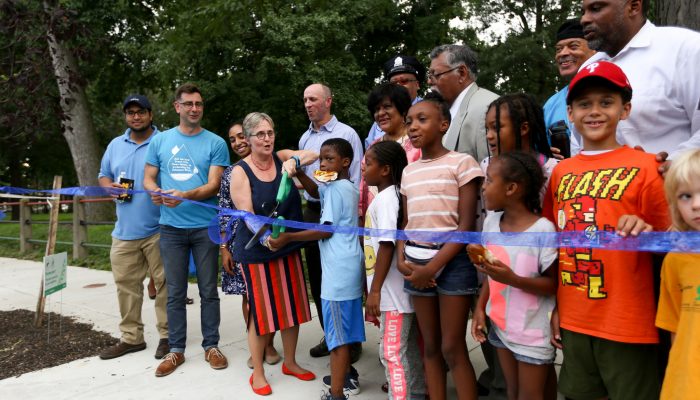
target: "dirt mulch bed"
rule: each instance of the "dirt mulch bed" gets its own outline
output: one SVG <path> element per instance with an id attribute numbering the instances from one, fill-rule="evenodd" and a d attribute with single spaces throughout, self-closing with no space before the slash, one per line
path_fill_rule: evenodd
<path id="1" fill-rule="evenodd" d="M 29 372 L 59 365 L 79 359 L 97 355 L 102 348 L 118 343 L 117 339 L 106 333 L 93 330 L 92 325 L 74 321 L 73 317 L 68 317 L 53 313 L 45 314 L 42 328 L 34 328 L 34 312 L 27 310 L 14 310 L 10 311 L 0 311 L 0 366 L 0 379 L 16 376 Z"/>

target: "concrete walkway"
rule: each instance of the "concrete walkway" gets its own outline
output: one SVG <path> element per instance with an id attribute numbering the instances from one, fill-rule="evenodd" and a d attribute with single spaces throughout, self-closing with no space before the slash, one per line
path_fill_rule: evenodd
<path id="1" fill-rule="evenodd" d="M 218 371 L 211 369 L 204 360 L 199 326 L 200 304 L 196 285 L 190 285 L 189 296 L 195 298 L 195 304 L 188 307 L 188 334 L 186 362 L 171 375 L 158 379 L 153 374 L 159 362 L 152 357 L 158 340 L 152 303 L 146 295 L 143 316 L 148 349 L 105 362 L 96 356 L 0 381 L 0 399 L 140 399 L 261 399 L 250 390 L 248 379 L 251 373 L 246 364 L 248 357 L 245 327 L 241 314 L 241 297 L 221 295 L 221 307 L 220 348 L 229 360 L 229 368 Z M 78 267 L 68 267 L 68 287 L 48 298 L 46 310 L 77 317 L 78 320 L 94 324 L 95 328 L 119 337 L 118 323 L 120 319 L 117 302 L 116 290 L 111 273 Z M 328 358 L 313 359 L 308 354 L 308 349 L 316 344 L 322 335 L 318 321 L 314 320 L 301 326 L 297 355 L 299 363 L 316 373 L 318 377 L 315 381 L 303 382 L 281 374 L 281 364 L 267 368 L 266 373 L 273 390 L 270 399 L 318 399 L 323 388 L 320 377 L 329 373 Z M 42 263 L 0 257 L 0 310 L 23 309 L 35 310 L 42 271 Z M 361 360 L 355 365 L 359 372 L 362 392 L 350 400 L 387 399 L 380 387 L 384 380 L 384 371 L 378 360 L 378 329 L 366 324 L 367 340 Z M 486 366 L 476 343 L 468 336 L 470 356 L 478 375 Z M 448 398 L 457 398 L 454 388 L 450 385 Z M 281 340 L 277 335 L 276 347 L 281 353 Z M 106 284 L 96 288 L 87 288 L 93 284 Z"/>

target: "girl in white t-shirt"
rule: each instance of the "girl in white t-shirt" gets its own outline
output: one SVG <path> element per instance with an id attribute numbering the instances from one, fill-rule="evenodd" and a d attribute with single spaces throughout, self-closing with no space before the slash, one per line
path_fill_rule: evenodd
<path id="1" fill-rule="evenodd" d="M 468 248 L 477 269 L 488 276 L 488 284 L 484 285 L 475 308 L 472 323 L 472 337 L 482 343 L 487 341 L 497 349 L 498 358 L 505 378 L 509 399 L 522 398 L 549 398 L 552 385 L 547 383 L 555 356 L 555 350 L 551 342 L 550 316 L 554 309 L 557 286 L 557 248 L 516 246 L 503 246 L 485 243 L 495 259 L 490 260 L 473 258 L 474 244 Z M 540 164 L 532 154 L 521 152 L 510 152 L 492 158 L 483 187 L 483 199 L 488 213 L 483 225 L 483 232 L 518 232 L 531 233 L 556 231 L 552 223 L 539 215 L 541 208 L 539 192 L 545 180 Z M 486 332 L 486 314 L 492 323 L 490 329 Z"/>
<path id="2" fill-rule="evenodd" d="M 365 266 L 369 291 L 366 303 L 366 313 L 380 318 L 380 358 L 385 370 L 388 386 L 389 398 L 404 398 L 409 399 L 425 397 L 425 382 L 418 342 L 418 328 L 410 296 L 403 291 L 404 281 L 403 276 L 396 267 L 396 240 L 392 233 L 397 229 L 399 220 L 402 216 L 399 189 L 403 170 L 407 163 L 406 153 L 399 143 L 392 141 L 382 141 L 374 144 L 366 153 L 362 171 L 365 182 L 371 186 L 376 186 L 379 192 L 370 204 L 365 215 L 365 228 L 388 230 L 387 235 L 373 235 L 364 237 Z"/>

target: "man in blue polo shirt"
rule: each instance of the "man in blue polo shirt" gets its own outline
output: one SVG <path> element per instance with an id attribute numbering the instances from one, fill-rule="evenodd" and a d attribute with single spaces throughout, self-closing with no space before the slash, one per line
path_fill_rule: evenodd
<path id="1" fill-rule="evenodd" d="M 122 319 L 120 323 L 121 339 L 119 343 L 103 350 L 100 354 L 100 359 L 112 359 L 128 353 L 146 349 L 141 314 L 143 299 L 143 282 L 147 274 L 151 275 L 156 287 L 155 309 L 157 321 L 156 325 L 160 338 L 155 355 L 158 360 L 169 352 L 166 307 L 167 295 L 163 265 L 161 259 L 159 244 L 159 207 L 153 204 L 146 193 L 135 193 L 131 195 L 115 195 L 117 219 L 112 235 L 112 245 L 110 253 L 111 266 L 117 289 L 119 307 Z M 151 102 L 144 96 L 136 94 L 127 97 L 124 101 L 123 107 L 127 128 L 124 134 L 112 140 L 103 155 L 98 179 L 101 186 L 107 188 L 121 188 L 123 184 L 138 191 L 143 189 L 143 172 L 147 150 L 150 142 L 159 132 L 152 122 Z"/>
<path id="2" fill-rule="evenodd" d="M 182 199 L 206 203 L 216 206 L 221 177 L 225 167 L 229 165 L 229 155 L 226 143 L 222 138 L 201 126 L 204 104 L 200 90 L 194 84 L 186 83 L 176 89 L 174 107 L 179 116 L 179 125 L 158 135 L 149 145 L 144 175 L 144 187 L 151 192 L 152 201 L 161 206 L 160 229 L 161 238 L 160 243 L 165 270 L 168 293 L 167 307 L 170 350 L 156 370 L 156 376 L 169 375 L 185 361 L 184 353 L 186 343 L 187 325 L 185 304 L 187 296 L 189 256 L 191 251 L 195 261 L 198 287 L 201 300 L 201 314 L 202 346 L 205 351 L 204 359 L 215 369 L 222 369 L 228 366 L 226 358 L 218 349 L 220 316 L 220 307 L 217 284 L 218 272 L 218 246 L 209 239 L 208 228 L 211 221 L 217 217 L 217 210 Z"/>

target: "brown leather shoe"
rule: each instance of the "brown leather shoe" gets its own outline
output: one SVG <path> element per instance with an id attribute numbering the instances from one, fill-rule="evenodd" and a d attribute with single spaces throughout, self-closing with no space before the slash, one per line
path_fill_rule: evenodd
<path id="1" fill-rule="evenodd" d="M 163 360 L 157 368 L 155 372 L 155 376 L 158 377 L 166 376 L 170 374 L 176 370 L 178 366 L 185 362 L 185 357 L 183 353 L 171 352 L 166 354 L 163 358 Z"/>
<path id="2" fill-rule="evenodd" d="M 146 349 L 146 343 L 137 344 L 133 345 L 121 341 L 116 344 L 103 350 L 99 355 L 100 358 L 104 360 L 116 358 L 124 355 L 128 353 L 140 351 Z"/>
<path id="3" fill-rule="evenodd" d="M 170 351 L 169 342 L 167 338 L 162 338 L 161 340 L 160 338 L 155 354 L 155 358 L 159 360 L 163 358 Z"/>
<path id="4" fill-rule="evenodd" d="M 210 363 L 210 366 L 214 369 L 223 369 L 227 368 L 228 364 L 226 357 L 221 353 L 218 347 L 213 347 L 208 349 L 205 353 L 205 360 Z"/>

